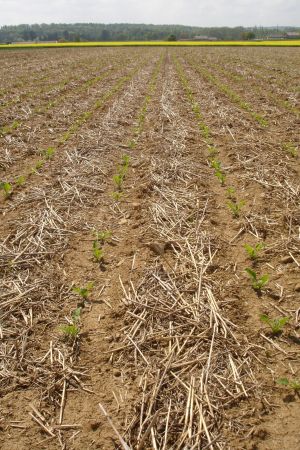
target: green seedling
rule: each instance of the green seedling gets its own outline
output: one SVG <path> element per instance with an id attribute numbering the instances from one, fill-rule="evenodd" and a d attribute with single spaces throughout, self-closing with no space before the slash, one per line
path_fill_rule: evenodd
<path id="1" fill-rule="evenodd" d="M 20 126 L 20 122 L 16 121 L 15 120 L 11 126 L 11 129 L 14 130 L 15 130 Z"/>
<path id="2" fill-rule="evenodd" d="M 52 158 L 55 152 L 55 148 L 53 147 L 49 147 L 45 150 L 44 155 L 45 159 L 48 160 Z"/>
<path id="3" fill-rule="evenodd" d="M 46 107 L 42 108 L 39 109 L 38 112 L 43 112 L 47 110 L 48 109 L 52 108 L 55 104 L 57 102 L 51 101 L 49 101 L 46 105 Z"/>
<path id="4" fill-rule="evenodd" d="M 193 95 L 190 91 L 189 94 L 190 100 L 192 100 L 193 101 L 192 108 L 193 111 L 196 115 L 201 114 L 200 108 L 199 104 L 195 101 L 193 99 Z"/>
<path id="5" fill-rule="evenodd" d="M 71 137 L 72 133 L 71 131 L 67 131 L 67 132 L 63 134 L 62 138 L 60 140 L 61 143 L 63 143 L 67 141 Z"/>
<path id="6" fill-rule="evenodd" d="M 80 320 L 81 312 L 82 307 L 78 307 L 73 311 L 72 316 L 72 323 L 62 326 L 61 329 L 64 334 L 66 338 L 74 340 L 78 335 L 80 330 L 78 324 Z"/>
<path id="7" fill-rule="evenodd" d="M 258 278 L 257 273 L 250 268 L 246 268 L 245 270 L 248 274 L 250 277 L 252 281 L 252 286 L 254 290 L 259 291 L 268 283 L 269 279 L 269 275 L 267 274 L 265 274 Z"/>
<path id="8" fill-rule="evenodd" d="M 291 380 L 290 382 L 290 386 L 293 390 L 298 392 L 299 390 L 300 392 L 300 381 L 296 380 Z"/>
<path id="9" fill-rule="evenodd" d="M 94 240 L 93 243 L 93 255 L 96 261 L 99 263 L 103 260 L 104 254 L 103 249 L 102 249 L 98 240 Z"/>
<path id="10" fill-rule="evenodd" d="M 78 287 L 73 287 L 73 292 L 74 292 L 80 295 L 83 299 L 87 299 L 89 294 L 92 289 L 94 285 L 94 283 L 93 282 L 89 282 L 86 286 L 82 288 Z"/>
<path id="11" fill-rule="evenodd" d="M 118 169 L 118 173 L 117 177 L 118 177 L 122 178 L 121 183 L 122 184 L 124 178 L 128 170 L 130 159 L 131 158 L 127 155 L 123 155 L 122 158 L 121 162 L 121 166 Z M 119 180 L 116 183 L 119 190 L 121 188 L 118 186 Z"/>
<path id="12" fill-rule="evenodd" d="M 128 146 L 129 148 L 134 149 L 136 146 L 136 141 L 133 139 L 129 141 Z"/>
<path id="13" fill-rule="evenodd" d="M 112 232 L 108 230 L 104 230 L 106 231 L 97 232 L 96 235 L 97 240 L 101 242 L 102 244 L 110 238 L 112 234 Z"/>
<path id="14" fill-rule="evenodd" d="M 118 174 L 113 176 L 113 180 L 119 192 L 122 191 L 123 177 L 123 175 L 122 174 Z"/>
<path id="15" fill-rule="evenodd" d="M 75 309 L 72 314 L 72 320 L 74 324 L 78 323 L 80 321 L 81 313 L 81 309 L 83 308 L 79 307 Z"/>
<path id="16" fill-rule="evenodd" d="M 300 390 L 300 381 L 298 380 L 290 380 L 286 378 L 282 378 L 277 380 L 277 383 L 281 385 L 286 386 L 290 388 L 296 392 L 299 392 Z"/>
<path id="17" fill-rule="evenodd" d="M 24 176 L 19 176 L 16 180 L 17 187 L 18 186 L 23 186 L 21 185 L 25 184 L 26 180 L 26 177 Z"/>
<path id="18" fill-rule="evenodd" d="M 283 145 L 283 149 L 289 153 L 292 157 L 296 158 L 298 155 L 298 147 L 297 147 L 291 143 L 287 143 Z"/>
<path id="19" fill-rule="evenodd" d="M 0 136 L 4 136 L 9 133 L 9 127 L 5 126 L 3 127 L 1 127 L 0 130 Z"/>
<path id="20" fill-rule="evenodd" d="M 1 128 L 0 129 L 0 135 L 4 135 L 12 133 L 12 131 L 16 130 L 21 124 L 20 122 L 16 121 L 14 121 L 11 125 L 7 125 Z"/>
<path id="21" fill-rule="evenodd" d="M 35 170 L 38 170 L 42 168 L 45 162 L 43 160 L 39 160 L 36 164 L 35 166 Z"/>
<path id="22" fill-rule="evenodd" d="M 12 185 L 8 182 L 1 182 L 0 185 L 0 189 L 4 191 L 5 198 L 7 198 L 11 196 L 12 192 Z"/>
<path id="23" fill-rule="evenodd" d="M 272 332 L 273 335 L 277 335 L 281 333 L 284 327 L 289 321 L 290 320 L 289 317 L 281 317 L 274 319 L 272 319 L 268 316 L 264 314 L 260 316 L 260 320 L 265 323 L 271 328 Z"/>
<path id="24" fill-rule="evenodd" d="M 218 169 L 215 173 L 215 175 L 219 180 L 222 186 L 224 186 L 226 178 L 226 176 L 219 170 Z"/>
<path id="25" fill-rule="evenodd" d="M 242 200 L 238 202 L 228 201 L 227 204 L 228 207 L 232 213 L 233 217 L 237 218 L 238 217 L 239 217 L 241 210 L 245 204 L 245 202 L 246 201 Z"/>
<path id="26" fill-rule="evenodd" d="M 111 193 L 113 199 L 117 202 L 120 201 L 123 195 L 123 192 L 119 192 L 115 191 L 116 192 L 112 192 L 112 195 Z"/>
<path id="27" fill-rule="evenodd" d="M 208 126 L 202 123 L 199 123 L 200 128 L 205 139 L 208 139 L 210 135 L 210 131 Z"/>
<path id="28" fill-rule="evenodd" d="M 75 324 L 68 324 L 70 325 L 65 325 L 61 327 L 61 329 L 64 334 L 66 338 L 72 339 L 76 338 L 79 333 L 79 327 Z"/>
<path id="29" fill-rule="evenodd" d="M 126 155 L 122 155 L 122 164 L 123 166 L 127 166 L 128 168 L 130 160 L 130 156 L 125 154 Z"/>
<path id="30" fill-rule="evenodd" d="M 216 171 L 220 171 L 221 169 L 221 162 L 217 160 L 213 159 L 210 162 L 212 169 L 213 167 Z"/>
<path id="31" fill-rule="evenodd" d="M 226 189 L 226 194 L 229 199 L 233 200 L 235 197 L 236 192 L 234 187 L 231 186 Z"/>
<path id="32" fill-rule="evenodd" d="M 209 157 L 212 158 L 218 154 L 218 150 L 213 145 L 209 145 L 208 147 Z"/>
<path id="33" fill-rule="evenodd" d="M 254 112 L 251 113 L 251 114 L 254 119 L 264 127 L 267 127 L 268 125 L 268 120 L 261 116 L 261 115 Z"/>
<path id="34" fill-rule="evenodd" d="M 244 247 L 251 260 L 256 260 L 260 251 L 264 248 L 264 243 L 257 243 L 253 248 L 250 244 L 245 244 Z"/>
<path id="35" fill-rule="evenodd" d="M 122 179 L 123 182 L 124 180 L 124 179 L 127 173 L 128 169 L 128 165 L 122 165 L 118 167 L 118 174 Z"/>

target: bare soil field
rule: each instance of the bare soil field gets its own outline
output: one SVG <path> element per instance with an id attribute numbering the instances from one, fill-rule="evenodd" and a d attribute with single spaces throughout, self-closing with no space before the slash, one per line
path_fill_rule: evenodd
<path id="1" fill-rule="evenodd" d="M 23 49 L 0 53 L 1 64 L 0 115 L 0 288 L 0 449 L 5 450 L 49 449 L 198 450 L 298 450 L 300 446 L 300 176 L 299 141 L 300 119 L 300 53 L 298 48 L 138 48 Z"/>

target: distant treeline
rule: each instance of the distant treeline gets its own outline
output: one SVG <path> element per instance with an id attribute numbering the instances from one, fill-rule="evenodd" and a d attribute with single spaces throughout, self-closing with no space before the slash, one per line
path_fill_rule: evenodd
<path id="1" fill-rule="evenodd" d="M 193 39 L 196 36 L 202 36 L 224 40 L 234 40 L 260 38 L 264 38 L 275 33 L 287 31 L 298 31 L 300 28 L 283 27 L 269 28 L 256 27 L 252 28 L 236 27 L 232 28 L 228 27 L 207 28 L 199 27 L 176 25 L 156 25 L 134 24 L 106 24 L 84 23 L 79 23 L 75 24 L 40 24 L 28 25 L 24 24 L 15 26 L 4 26 L 0 28 L 0 42 L 45 41 L 69 41 L 73 42 L 86 41 L 137 41 Z"/>

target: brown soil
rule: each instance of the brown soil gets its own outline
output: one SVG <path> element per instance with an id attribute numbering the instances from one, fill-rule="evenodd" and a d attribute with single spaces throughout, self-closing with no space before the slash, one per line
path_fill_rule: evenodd
<path id="1" fill-rule="evenodd" d="M 36 448 L 41 449 L 204 449 L 295 450 L 300 447 L 299 416 L 299 394 L 290 383 L 300 379 L 299 344 L 300 246 L 299 158 L 286 150 L 285 143 L 299 147 L 299 118 L 267 95 L 260 99 L 245 85 L 223 75 L 229 61 L 239 60 L 239 68 L 252 65 L 261 76 L 256 83 L 263 90 L 264 69 L 278 68 L 281 59 L 292 63 L 276 77 L 274 95 L 284 96 L 282 81 L 299 62 L 296 49 L 221 49 L 198 49 L 88 50 L 73 50 L 64 62 L 64 50 L 33 52 L 14 52 L 24 66 L 19 75 L 30 91 L 36 77 L 27 78 L 32 67 L 48 68 L 49 78 L 62 63 L 68 76 L 72 64 L 81 64 L 79 82 L 88 79 L 92 68 L 111 58 L 119 68 L 103 82 L 79 93 L 70 87 L 59 106 L 51 108 L 51 118 L 33 114 L 16 132 L 2 138 L 2 176 L 9 181 L 33 166 L 39 148 L 50 145 L 102 96 L 109 92 L 122 76 L 137 68 L 132 78 L 76 129 L 45 165 L 8 198 L 1 198 L 2 221 L 0 245 L 1 277 L 1 365 L 0 447 L 5 450 Z M 207 69 L 211 71 L 216 57 L 220 68 L 217 77 L 268 119 L 268 127 L 262 127 L 249 113 L 195 71 L 189 62 L 207 61 Z M 119 201 L 111 194 L 117 190 L 112 177 L 119 172 L 123 154 L 131 157 Z M 259 316 L 290 317 L 282 332 L 275 336 Z M 259 292 L 253 289 L 244 268 L 251 267 L 258 275 L 269 274 L 269 281 Z M 100 243 L 104 257 L 97 263 L 92 251 L 97 231 L 109 230 L 112 235 Z M 213 172 L 211 150 L 227 178 L 223 187 Z M 256 260 L 251 262 L 244 246 L 265 243 Z M 15 63 L 11 53 L 4 54 L 3 76 L 13 73 Z M 94 285 L 85 301 L 71 287 L 85 287 L 90 280 Z M 199 105 L 203 121 L 209 130 L 209 138 L 201 133 L 194 103 Z M 246 201 L 237 218 L 228 207 L 230 185 L 233 205 Z M 188 97 L 173 56 L 183 69 L 192 96 Z M 68 338 L 62 327 L 74 323 L 79 335 Z M 37 109 L 47 97 L 35 96 L 29 100 Z M 289 379 L 289 387 L 278 383 L 281 378 Z M 12 118 L 18 114 L 16 104 L 11 110 Z M 81 318 L 73 319 L 77 307 Z"/>

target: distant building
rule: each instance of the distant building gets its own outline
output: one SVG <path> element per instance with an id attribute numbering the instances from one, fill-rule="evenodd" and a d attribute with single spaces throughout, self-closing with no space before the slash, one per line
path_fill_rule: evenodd
<path id="1" fill-rule="evenodd" d="M 300 32 L 288 32 L 284 33 L 271 35 L 266 38 L 269 40 L 277 40 L 294 39 L 300 39 Z"/>
<path id="2" fill-rule="evenodd" d="M 179 39 L 179 41 L 216 41 L 220 40 L 216 37 L 212 37 L 203 35 L 204 36 L 193 36 L 192 38 L 188 39 Z"/>
<path id="3" fill-rule="evenodd" d="M 288 32 L 286 33 L 285 34 L 287 39 L 300 39 L 300 32 Z"/>
<path id="4" fill-rule="evenodd" d="M 204 35 L 202 36 L 195 36 L 191 39 L 194 41 L 216 41 L 219 39 L 215 37 L 206 36 Z"/>
<path id="5" fill-rule="evenodd" d="M 286 39 L 286 38 L 284 34 L 278 34 L 274 35 L 271 35 L 267 36 L 267 40 L 282 40 Z"/>

